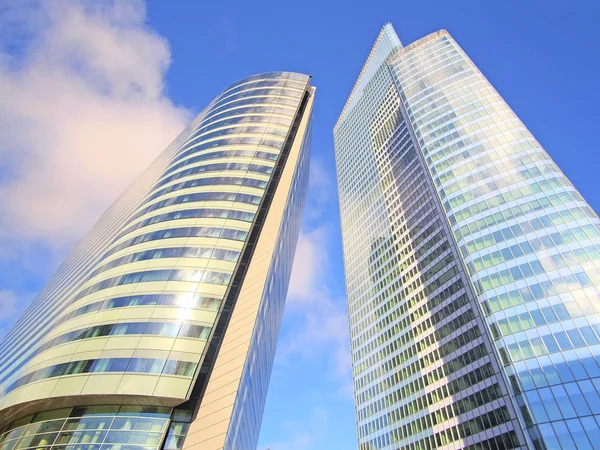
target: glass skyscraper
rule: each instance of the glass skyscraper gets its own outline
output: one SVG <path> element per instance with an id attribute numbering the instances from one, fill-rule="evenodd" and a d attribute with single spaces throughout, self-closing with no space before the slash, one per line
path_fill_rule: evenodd
<path id="1" fill-rule="evenodd" d="M 404 47 L 389 23 L 381 31 L 334 129 L 352 353 L 356 412 L 360 449 L 499 449 L 522 448 L 549 449 L 600 449 L 600 219 L 446 30 L 437 32 Z"/>
<path id="2" fill-rule="evenodd" d="M 0 345 L 0 450 L 102 450 L 255 449 L 307 190 L 314 88 L 309 85 L 309 75 L 274 71 L 245 78 L 222 92 L 103 215 L 68 257 Z"/>

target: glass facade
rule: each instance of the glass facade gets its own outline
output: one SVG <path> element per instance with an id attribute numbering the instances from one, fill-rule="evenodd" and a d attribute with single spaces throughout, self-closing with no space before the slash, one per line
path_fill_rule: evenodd
<path id="1" fill-rule="evenodd" d="M 26 448 L 108 449 L 253 448 L 256 444 L 285 297 L 306 194 L 310 151 L 310 127 L 314 89 L 309 84 L 310 76 L 286 72 L 270 72 L 242 79 L 219 95 L 112 206 L 66 260 L 0 345 L 0 449 L 7 450 Z M 220 430 L 211 429 L 211 443 L 200 440 L 196 422 L 209 423 L 204 406 L 220 404 Z M 224 381 L 217 373 L 224 360 L 229 364 L 228 385 L 233 392 L 215 398 L 211 388 Z M 227 352 L 227 341 L 247 337 L 248 346 L 239 345 L 236 365 Z M 241 296 L 250 285 L 255 296 Z M 185 439 L 189 428 L 196 430 L 193 438 Z M 243 314 L 243 326 L 235 318 Z M 269 275 L 260 279 L 261 270 Z"/>
<path id="2" fill-rule="evenodd" d="M 449 34 L 442 30 L 403 48 L 390 24 L 384 27 L 334 130 L 360 448 L 530 448 L 545 449 L 596 448 L 600 430 L 596 408 L 600 385 L 599 356 L 600 220 L 557 166 Z"/>
<path id="3" fill-rule="evenodd" d="M 9 424 L 0 436 L 0 449 L 5 450 L 15 450 L 31 448 L 44 448 L 56 450 L 148 450 L 164 448 L 170 450 L 181 448 L 178 439 L 185 434 L 191 418 L 189 412 L 178 412 L 171 415 L 171 409 L 163 407 L 138 406 L 96 405 L 83 407 L 72 407 L 46 411 L 23 417 Z"/>

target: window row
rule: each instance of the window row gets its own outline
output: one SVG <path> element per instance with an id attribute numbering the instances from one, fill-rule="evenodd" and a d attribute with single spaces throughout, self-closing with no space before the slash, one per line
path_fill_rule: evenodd
<path id="1" fill-rule="evenodd" d="M 282 96 L 300 99 L 304 93 L 298 90 L 286 89 L 282 87 L 269 87 L 261 89 L 249 89 L 248 85 L 244 85 L 238 92 L 228 91 L 227 95 L 220 97 L 213 107 L 215 110 L 226 102 L 228 103 L 234 100 L 243 98 L 265 96 L 278 98 Z"/>
<path id="2" fill-rule="evenodd" d="M 78 293 L 72 301 L 74 301 L 96 292 L 116 286 L 138 283 L 164 281 L 177 281 L 214 284 L 221 285 L 227 285 L 231 277 L 231 273 L 220 272 L 200 269 L 167 269 L 163 270 L 150 270 L 122 275 L 110 278 L 94 284 Z"/>
<path id="3" fill-rule="evenodd" d="M 244 242 L 247 239 L 248 231 L 227 228 L 215 227 L 180 227 L 163 230 L 160 230 L 140 235 L 125 241 L 113 247 L 103 255 L 103 259 L 125 248 L 142 243 L 158 240 L 175 238 L 204 237 L 219 239 L 227 239 Z"/>
<path id="4" fill-rule="evenodd" d="M 143 430 L 159 432 L 163 430 L 171 413 L 171 408 L 160 407 L 124 405 L 97 405 L 93 406 L 82 406 L 43 411 L 20 418 L 12 422 L 4 429 L 0 431 L 0 444 L 24 436 L 56 431 L 73 431 L 97 429 L 104 430 L 109 429 L 125 430 L 129 429 L 137 431 Z"/>
<path id="5" fill-rule="evenodd" d="M 217 106 L 209 111 L 205 120 L 214 120 L 214 114 L 219 113 L 224 110 L 229 110 L 229 108 L 250 105 L 258 105 L 269 104 L 273 106 L 290 106 L 293 114 L 295 108 L 299 105 L 299 99 L 288 99 L 280 97 L 257 97 L 255 98 L 250 98 L 240 99 Z"/>
<path id="6" fill-rule="evenodd" d="M 117 258 L 101 266 L 92 272 L 89 276 L 89 279 L 101 273 L 116 267 L 135 262 L 155 259 L 172 258 L 197 258 L 236 262 L 240 253 L 239 251 L 221 249 L 210 247 L 172 247 L 168 248 L 162 248 L 143 251 L 134 253 Z"/>
<path id="7" fill-rule="evenodd" d="M 459 223 L 495 207 L 503 207 L 508 203 L 523 199 L 545 191 L 564 188 L 571 188 L 571 185 L 562 178 L 549 178 L 551 179 L 535 182 L 527 186 L 510 190 L 506 190 L 497 195 L 475 203 L 457 211 L 453 211 L 449 204 L 445 202 L 444 207 L 449 216 L 451 224 Z"/>
<path id="8" fill-rule="evenodd" d="M 96 325 L 72 331 L 58 336 L 46 342 L 37 349 L 35 353 L 40 353 L 50 348 L 67 343 L 77 341 L 99 337 L 131 335 L 147 335 L 169 337 L 174 337 L 207 340 L 211 329 L 210 327 L 178 322 L 120 322 L 120 323 Z"/>
<path id="9" fill-rule="evenodd" d="M 407 418 L 423 410 L 432 408 L 436 403 L 440 402 L 449 397 L 455 398 L 461 391 L 474 386 L 494 375 L 494 370 L 489 362 L 484 365 L 472 370 L 450 382 L 414 399 L 407 401 L 413 395 L 403 395 L 407 391 L 404 386 L 392 392 L 384 397 L 386 409 L 395 404 L 394 409 L 386 413 L 382 418 L 385 418 L 377 425 L 380 429 L 382 424 L 391 424 Z M 363 409 L 357 413 L 360 421 L 379 411 L 375 403 Z M 365 436 L 369 428 L 366 425 L 361 427 Z"/>
<path id="10" fill-rule="evenodd" d="M 76 309 L 65 315 L 57 322 L 57 326 L 71 319 L 82 315 L 105 310 L 117 308 L 124 308 L 140 306 L 171 306 L 189 309 L 206 309 L 214 311 L 218 311 L 221 304 L 221 299 L 185 293 L 183 294 L 157 294 L 135 295 L 110 298 L 85 305 Z"/>
<path id="11" fill-rule="evenodd" d="M 521 242 L 494 252 L 486 254 L 467 264 L 472 274 L 478 271 L 507 262 L 525 255 L 532 254 L 543 249 L 549 250 L 561 245 L 574 243 L 600 236 L 596 229 L 592 227 L 589 228 L 589 237 L 580 226 L 572 229 L 554 233 L 538 238 L 530 238 L 529 240 Z M 550 256 L 555 267 L 565 267 L 565 258 L 569 264 L 573 264 L 586 262 L 592 259 L 597 259 L 600 255 L 599 246 L 591 246 L 584 248 L 578 248 L 574 250 Z"/>
<path id="12" fill-rule="evenodd" d="M 225 98 L 236 92 L 249 90 L 266 87 L 277 87 L 281 88 L 286 87 L 298 89 L 304 89 L 306 85 L 306 81 L 302 82 L 293 81 L 285 77 L 286 74 L 282 73 L 279 77 L 269 73 L 265 74 L 255 75 L 246 79 L 241 80 L 237 83 L 225 89 L 219 98 Z"/>
<path id="13" fill-rule="evenodd" d="M 537 283 L 531 283 L 527 286 L 517 289 L 515 289 L 495 295 L 488 295 L 487 299 L 482 301 L 482 305 L 485 311 L 488 315 L 498 311 L 532 301 L 551 297 L 558 294 L 568 294 L 583 288 L 600 283 L 600 275 L 597 270 L 595 274 L 587 273 L 582 271 L 574 275 L 562 276 L 555 276 L 549 280 Z M 589 299 L 577 293 L 577 301 L 588 310 L 595 310 L 595 307 L 589 305 Z M 593 298 L 592 301 L 597 301 L 597 298 Z M 590 281 L 590 275 L 594 276 Z"/>
<path id="14" fill-rule="evenodd" d="M 586 217 L 590 217 L 591 212 L 585 207 L 572 207 L 573 204 L 582 200 L 578 193 L 574 191 L 565 191 L 557 194 L 553 194 L 549 196 L 541 196 L 536 199 L 530 199 L 527 201 L 511 207 L 505 207 L 494 213 L 485 215 L 481 218 L 462 226 L 454 232 L 459 240 L 482 230 L 489 228 L 494 225 L 499 225 L 504 222 L 524 216 L 531 213 L 535 213 L 534 217 L 529 219 L 530 224 L 536 219 L 543 220 L 549 226 L 563 223 L 567 217 L 563 218 L 557 213 L 552 213 L 548 215 L 542 215 L 544 209 L 554 206 L 557 210 L 562 209 L 563 205 L 572 206 L 568 210 L 571 215 L 577 219 Z"/>
<path id="15" fill-rule="evenodd" d="M 533 429 L 534 436 L 534 443 L 536 450 L 542 450 L 550 448 L 572 449 L 583 450 L 591 450 L 596 449 L 600 440 L 600 426 L 593 416 L 563 420 L 539 425 L 537 430 Z"/>
<path id="16" fill-rule="evenodd" d="M 241 193 L 217 192 L 202 192 L 198 193 L 188 194 L 169 198 L 153 204 L 143 209 L 134 215 L 131 220 L 133 220 L 153 211 L 170 206 L 191 202 L 212 201 L 222 201 L 246 203 L 254 205 L 259 205 L 262 198 L 263 197 L 254 195 Z"/>
<path id="17" fill-rule="evenodd" d="M 216 121 L 203 122 L 200 127 L 197 128 L 190 137 L 192 138 L 208 132 L 215 129 L 220 128 L 227 127 L 231 125 L 246 124 L 250 125 L 253 124 L 273 124 L 282 125 L 288 127 L 291 123 L 291 119 L 267 115 L 261 115 L 257 116 L 250 115 L 224 119 Z M 180 153 L 177 157 L 181 155 Z"/>
<path id="18" fill-rule="evenodd" d="M 106 373 L 117 372 L 146 373 L 190 377 L 194 374 L 197 364 L 192 362 L 183 361 L 145 358 L 105 358 L 103 359 L 98 359 L 74 361 L 55 365 L 34 371 L 20 378 L 6 389 L 7 393 L 26 384 L 46 379 L 63 376 L 90 373 Z"/>
<path id="19" fill-rule="evenodd" d="M 244 157 L 267 160 L 268 161 L 275 161 L 279 158 L 279 153 L 274 153 L 262 151 L 250 150 L 225 150 L 221 151 L 206 153 L 189 158 L 170 166 L 163 172 L 163 176 L 175 171 L 183 167 L 207 160 L 223 158 Z M 196 147 L 191 153 L 195 153 L 200 149 Z"/>
<path id="20" fill-rule="evenodd" d="M 495 339 L 529 329 L 551 324 L 559 321 L 572 319 L 572 315 L 569 311 L 571 304 L 558 303 L 553 305 L 527 311 L 501 319 L 496 322 L 490 324 L 493 335 Z M 586 333 L 591 332 L 590 337 L 593 343 L 599 343 L 590 327 L 586 327 Z M 573 314 L 574 318 L 583 314 L 579 314 Z M 600 327 L 596 331 L 600 333 Z M 598 308 L 600 311 L 600 304 Z"/>
<path id="21" fill-rule="evenodd" d="M 159 190 L 147 198 L 144 202 L 148 202 L 154 199 L 171 192 L 189 188 L 205 186 L 230 185 L 245 186 L 261 189 L 265 189 L 269 181 L 250 178 L 234 177 L 209 177 L 207 178 L 200 178 L 174 184 L 166 188 Z"/>
<path id="22" fill-rule="evenodd" d="M 422 449 L 427 450 L 442 447 L 458 440 L 464 439 L 468 437 L 507 422 L 512 419 L 506 407 L 502 407 L 452 426 L 446 429 L 439 431 L 432 435 L 414 442 L 402 444 L 402 448 L 410 450 Z M 381 448 L 400 441 L 404 440 L 403 428 L 399 427 L 383 435 L 360 446 L 360 450 L 368 450 L 377 444 Z M 424 416 L 422 423 L 418 423 L 417 433 L 431 427 L 431 421 L 430 416 Z"/>
<path id="23" fill-rule="evenodd" d="M 138 229 L 151 225 L 168 221 L 186 219 L 209 218 L 236 220 L 247 222 L 252 222 L 256 213 L 244 211 L 238 211 L 229 209 L 209 208 L 200 208 L 198 209 L 180 210 L 161 214 L 145 219 L 128 228 L 118 235 L 118 239 Z"/>
<path id="24" fill-rule="evenodd" d="M 233 146 L 240 144 L 258 145 L 261 141 L 267 147 L 278 149 L 282 146 L 276 146 L 276 141 L 286 136 L 287 130 L 278 127 L 270 126 L 250 126 L 243 124 L 242 125 L 232 126 L 203 134 L 194 133 L 182 147 L 171 163 L 178 161 L 190 155 L 205 149 L 211 149 L 216 147 Z M 217 137 L 234 135 L 223 139 L 215 140 Z M 255 135 L 258 137 L 246 136 L 241 135 Z M 251 141 L 244 140 L 247 138 L 253 139 Z"/>
<path id="25" fill-rule="evenodd" d="M 267 174 L 271 174 L 274 168 L 270 166 L 246 163 L 235 163 L 215 163 L 189 168 L 161 179 L 155 186 L 154 189 L 164 185 L 174 180 L 201 173 L 217 171 L 246 171 Z"/>
<path id="26" fill-rule="evenodd" d="M 241 105 L 212 116 L 209 118 L 204 119 L 203 123 L 213 123 L 227 118 L 240 117 L 247 117 L 252 114 L 258 114 L 265 115 L 274 114 L 286 116 L 293 116 L 295 112 L 291 109 L 272 106 L 251 106 L 249 107 Z"/>
<path id="27" fill-rule="evenodd" d="M 370 399 L 377 396 L 381 397 L 375 400 L 364 408 L 372 413 L 387 408 L 389 405 L 388 401 L 394 399 L 397 401 L 401 401 L 419 393 L 422 393 L 426 387 L 438 383 L 446 382 L 451 375 L 464 368 L 476 362 L 486 360 L 489 353 L 484 344 L 480 344 L 465 352 L 455 356 L 438 367 L 429 372 L 413 378 L 412 380 L 408 380 L 402 377 L 402 374 L 397 372 L 375 384 L 363 392 L 357 395 L 357 402 L 360 406 Z M 394 388 L 397 390 L 392 393 L 393 397 L 384 396 L 380 396 L 380 394 Z M 474 372 L 478 369 L 473 369 Z"/>
<path id="28" fill-rule="evenodd" d="M 598 343 L 598 338 L 592 331 L 590 326 L 581 329 L 573 328 L 563 331 L 556 331 L 543 334 L 539 337 L 532 337 L 509 344 L 505 347 L 499 347 L 500 359 L 504 365 L 509 365 L 514 362 L 547 355 L 555 353 L 562 353 L 577 348 L 584 348 Z M 590 358 L 589 365 L 589 377 L 600 375 L 598 365 Z M 597 325 L 593 327 L 600 332 Z"/>
<path id="29" fill-rule="evenodd" d="M 523 220 L 515 224 L 484 235 L 461 246 L 462 251 L 465 256 L 485 249 L 491 246 L 501 244 L 506 241 L 538 231 L 565 223 L 585 219 L 590 217 L 591 212 L 575 207 L 575 208 L 564 210 L 546 215 L 539 215 L 529 220 Z M 582 227 L 573 227 L 569 230 L 563 230 L 558 234 L 545 232 L 546 236 L 539 238 L 532 237 L 527 241 L 533 246 L 535 251 L 545 248 L 551 248 L 553 240 L 559 246 L 559 242 L 570 243 L 583 239 L 597 237 L 600 229 L 591 225 L 586 225 Z"/>
<path id="30" fill-rule="evenodd" d="M 592 381 L 587 380 L 557 385 L 529 391 L 525 393 L 528 405 L 535 421 L 535 423 L 539 424 L 550 421 L 557 421 L 570 418 L 594 415 L 600 414 L 600 408 L 598 392 L 599 380 L 597 379 Z"/>

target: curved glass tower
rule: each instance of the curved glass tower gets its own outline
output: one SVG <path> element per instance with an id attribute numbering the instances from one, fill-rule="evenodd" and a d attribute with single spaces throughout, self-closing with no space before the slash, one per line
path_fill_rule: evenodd
<path id="1" fill-rule="evenodd" d="M 334 130 L 339 187 L 360 449 L 492 448 L 581 449 L 599 448 L 600 429 L 600 220 L 515 114 L 446 31 L 440 31 L 403 47 L 391 25 L 384 26 Z"/>
<path id="2" fill-rule="evenodd" d="M 0 449 L 104 450 L 253 449 L 256 444 L 308 184 L 312 109 L 314 90 L 305 74 L 274 72 L 250 76 L 224 90 L 105 213 L 69 256 L 0 345 Z"/>

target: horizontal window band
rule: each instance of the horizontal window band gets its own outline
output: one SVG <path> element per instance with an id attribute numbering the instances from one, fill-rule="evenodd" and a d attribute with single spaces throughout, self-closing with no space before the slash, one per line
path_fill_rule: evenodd
<path id="1" fill-rule="evenodd" d="M 214 201 L 224 201 L 244 203 L 248 203 L 254 205 L 260 204 L 262 196 L 240 193 L 216 192 L 200 192 L 198 193 L 186 194 L 162 200 L 143 209 L 134 215 L 131 220 L 133 220 L 153 211 L 170 206 L 191 202 Z"/>
<path id="2" fill-rule="evenodd" d="M 162 179 L 155 185 L 154 189 L 155 189 L 177 179 L 200 173 L 211 172 L 230 171 L 246 171 L 267 174 L 271 174 L 273 169 L 271 166 L 267 166 L 247 163 L 214 163 L 190 168 L 174 174 Z"/>
<path id="3" fill-rule="evenodd" d="M 203 283 L 222 285 L 227 285 L 231 277 L 231 273 L 212 271 L 199 269 L 167 269 L 163 270 L 150 270 L 122 275 L 106 279 L 100 282 L 96 283 L 80 292 L 74 297 L 73 302 L 90 294 L 112 287 L 145 282 L 176 281 Z"/>
<path id="4" fill-rule="evenodd" d="M 100 337 L 134 335 L 148 335 L 155 336 L 187 338 L 207 340 L 212 327 L 203 326 L 180 322 L 121 322 L 119 323 L 96 325 L 87 327 L 62 334 L 48 341 L 42 345 L 35 351 L 34 355 L 38 354 L 53 347 L 67 343 Z"/>
<path id="5" fill-rule="evenodd" d="M 160 230 L 140 235 L 125 241 L 114 247 L 104 254 L 103 259 L 123 249 L 137 244 L 159 240 L 173 238 L 208 237 L 211 238 L 226 239 L 244 242 L 248 234 L 248 231 L 227 228 L 209 227 L 180 227 L 163 230 Z"/>
<path id="6" fill-rule="evenodd" d="M 186 309 L 205 309 L 213 311 L 218 311 L 220 307 L 222 300 L 217 298 L 186 293 L 182 294 L 142 294 L 109 298 L 82 306 L 70 312 L 64 316 L 55 324 L 57 326 L 73 318 L 94 312 L 119 308 L 158 306 L 178 307 Z"/>
<path id="7" fill-rule="evenodd" d="M 168 247 L 137 252 L 117 258 L 101 266 L 92 272 L 89 277 L 90 279 L 99 274 L 108 270 L 127 264 L 135 262 L 169 258 L 198 258 L 236 262 L 241 252 L 233 250 L 220 249 L 212 247 Z"/>
<path id="8" fill-rule="evenodd" d="M 184 361 L 143 358 L 106 358 L 102 359 L 82 360 L 55 365 L 34 371 L 20 378 L 6 389 L 6 392 L 10 392 L 17 388 L 36 381 L 63 376 L 90 373 L 112 373 L 116 372 L 147 373 L 167 375 L 175 375 L 189 377 L 193 376 L 197 363 Z"/>
<path id="9" fill-rule="evenodd" d="M 196 187 L 224 185 L 241 186 L 250 187 L 260 189 L 265 189 L 269 181 L 250 178 L 234 177 L 210 177 L 208 178 L 203 178 L 190 180 L 172 185 L 166 188 L 164 188 L 154 193 L 145 200 L 147 202 L 166 194 L 174 191 Z"/>
<path id="10" fill-rule="evenodd" d="M 117 238 L 118 239 L 138 229 L 151 225 L 168 221 L 183 219 L 200 218 L 211 218 L 235 220 L 239 220 L 245 222 L 253 222 L 255 214 L 251 212 L 233 210 L 216 208 L 199 208 L 195 209 L 182 210 L 165 213 L 145 219 L 128 228 L 121 233 Z"/>
<path id="11" fill-rule="evenodd" d="M 205 153 L 180 161 L 175 164 L 170 166 L 163 172 L 162 176 L 166 175 L 186 166 L 199 162 L 207 160 L 223 158 L 244 157 L 257 159 L 261 159 L 269 161 L 276 161 L 279 156 L 279 153 L 275 153 L 263 151 L 249 150 L 222 150 L 213 152 Z M 181 156 L 189 156 L 202 150 L 200 147 L 195 147 L 190 150 L 183 153 Z"/>

